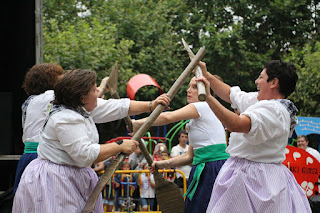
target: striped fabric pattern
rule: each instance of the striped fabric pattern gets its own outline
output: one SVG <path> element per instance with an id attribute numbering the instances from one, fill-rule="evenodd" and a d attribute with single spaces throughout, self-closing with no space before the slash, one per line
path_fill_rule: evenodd
<path id="1" fill-rule="evenodd" d="M 230 157 L 222 168 L 219 173 L 213 188 L 210 202 L 207 209 L 207 213 L 244 213 L 282 213 L 286 212 L 295 213 L 311 213 L 310 205 L 306 196 L 296 181 L 290 170 L 282 164 L 271 164 L 255 162 L 240 158 Z"/>
<path id="2" fill-rule="evenodd" d="M 72 213 L 81 212 L 86 202 L 98 181 L 98 178 L 95 172 L 89 167 L 83 168 L 71 166 L 55 164 L 47 160 L 37 158 L 30 163 L 26 168 L 21 178 L 20 183 L 14 198 L 13 213 L 23 212 L 28 213 L 33 212 L 50 213 L 65 212 Z M 103 208 L 102 197 L 100 193 L 94 212 L 97 213 L 103 213 Z"/>
<path id="3" fill-rule="evenodd" d="M 205 166 L 200 177 L 199 184 L 191 201 L 188 197 L 186 197 L 185 202 L 185 213 L 205 213 L 209 202 L 210 200 L 212 189 L 217 176 L 219 172 L 226 160 L 219 160 L 215 161 L 212 161 L 205 163 Z M 190 174 L 188 182 L 188 189 L 193 179 L 195 170 L 196 170 L 196 165 L 193 165 Z"/>
<path id="4" fill-rule="evenodd" d="M 25 153 L 27 154 L 23 154 L 20 159 L 17 166 L 15 178 L 14 187 L 14 193 L 15 193 L 17 189 L 22 175 L 25 169 L 30 162 L 38 157 L 37 153 Z"/>

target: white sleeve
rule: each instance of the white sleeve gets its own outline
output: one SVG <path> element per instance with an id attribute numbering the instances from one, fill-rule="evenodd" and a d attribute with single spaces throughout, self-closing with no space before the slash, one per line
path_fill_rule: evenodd
<path id="1" fill-rule="evenodd" d="M 70 156 L 77 164 L 80 167 L 87 167 L 91 165 L 97 158 L 99 154 L 100 150 L 100 145 L 92 142 L 88 136 L 87 133 L 83 118 L 75 118 L 63 120 L 59 119 L 54 125 L 58 139 L 62 147 Z"/>
<path id="2" fill-rule="evenodd" d="M 253 92 L 247 93 L 248 92 L 241 91 L 240 87 L 236 86 L 235 87 L 231 87 L 230 92 L 231 107 L 235 109 L 236 108 L 241 113 L 245 111 L 248 107 L 258 102 L 257 97 L 258 93 L 257 92 Z"/>
<path id="3" fill-rule="evenodd" d="M 206 102 L 196 102 L 191 104 L 196 108 L 196 109 L 200 117 L 198 119 L 200 120 L 204 120 L 205 115 L 209 114 L 208 113 L 207 109 L 208 111 L 208 109 L 211 110 L 209 106 Z"/>
<path id="4" fill-rule="evenodd" d="M 116 120 L 121 119 L 128 115 L 130 104 L 130 99 L 125 98 L 123 99 L 110 99 L 106 100 L 99 98 L 98 97 L 97 106 L 92 112 L 90 115 L 95 123 L 103 123 L 110 122 Z"/>
<path id="5" fill-rule="evenodd" d="M 246 138 L 248 142 L 254 145 L 259 144 L 276 137 L 279 137 L 284 134 L 289 134 L 290 120 L 289 114 L 283 106 L 279 103 L 275 101 L 260 101 L 253 106 L 249 107 L 246 111 L 241 114 L 248 116 L 251 120 L 251 128 L 249 132 L 242 135 Z"/>

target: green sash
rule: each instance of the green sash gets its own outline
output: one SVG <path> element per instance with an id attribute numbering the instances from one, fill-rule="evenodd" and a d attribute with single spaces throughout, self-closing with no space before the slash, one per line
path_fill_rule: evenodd
<path id="1" fill-rule="evenodd" d="M 37 153 L 37 148 L 39 144 L 39 142 L 25 142 L 24 154 L 29 153 Z"/>
<path id="2" fill-rule="evenodd" d="M 193 165 L 197 165 L 194 173 L 193 178 L 184 196 L 187 196 L 191 201 L 193 197 L 199 183 L 200 177 L 203 170 L 205 166 L 205 163 L 208 162 L 220 160 L 224 160 L 229 158 L 229 154 L 225 152 L 226 147 L 227 148 L 226 144 L 219 144 L 215 145 L 212 145 L 204 147 L 194 150 L 194 152 Z"/>

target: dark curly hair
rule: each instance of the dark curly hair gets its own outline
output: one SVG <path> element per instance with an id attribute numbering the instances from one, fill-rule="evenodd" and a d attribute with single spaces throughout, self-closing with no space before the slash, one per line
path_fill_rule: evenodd
<path id="1" fill-rule="evenodd" d="M 77 108 L 84 105 L 81 100 L 82 96 L 87 95 L 92 87 L 96 84 L 96 73 L 92 71 L 84 69 L 77 69 L 68 71 L 64 74 L 63 78 L 59 79 L 56 85 L 54 90 L 55 96 L 54 104 L 61 104 L 67 107 Z"/>
<path id="2" fill-rule="evenodd" d="M 287 98 L 295 89 L 297 80 L 298 80 L 298 75 L 297 75 L 295 66 L 292 63 L 284 62 L 280 60 L 272 60 L 265 65 L 266 71 L 268 78 L 267 83 L 275 78 L 279 79 L 279 92 Z"/>
<path id="3" fill-rule="evenodd" d="M 62 67 L 60 65 L 53 63 L 40 63 L 42 64 L 37 64 L 35 65 L 26 73 L 22 86 L 27 95 L 38 95 L 48 90 L 53 90 L 56 83 L 59 77 L 63 75 L 64 71 Z"/>

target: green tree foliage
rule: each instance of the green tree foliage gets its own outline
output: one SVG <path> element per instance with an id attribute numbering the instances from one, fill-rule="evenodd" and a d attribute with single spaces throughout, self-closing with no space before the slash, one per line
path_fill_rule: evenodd
<path id="1" fill-rule="evenodd" d="M 294 101 L 299 110 L 299 115 L 303 116 L 320 117 L 320 110 L 319 106 L 320 94 L 320 48 L 320 42 L 316 42 L 315 45 L 307 44 L 300 50 L 294 50 L 288 58 L 296 64 L 298 73 L 299 79 L 297 83 L 296 92 L 289 97 Z"/>
<path id="2" fill-rule="evenodd" d="M 168 91 L 170 87 L 184 69 L 185 63 L 189 61 L 187 53 L 183 51 L 183 46 L 179 42 L 181 39 L 176 32 L 173 22 L 181 4 L 181 1 L 163 1 L 159 2 L 151 1 L 140 1 L 136 0 L 126 1 L 122 0 L 116 1 L 70 1 L 67 7 L 63 1 L 53 0 L 55 1 L 46 1 L 45 8 L 46 17 L 45 24 L 45 61 L 54 61 L 61 64 L 68 69 L 77 67 L 94 69 L 101 77 L 106 74 L 105 69 L 109 70 L 115 61 L 119 61 L 120 70 L 119 83 L 119 92 L 122 97 L 126 97 L 126 84 L 131 77 L 139 73 L 145 73 L 153 77 L 161 87 L 164 92 Z M 147 89 L 143 95 L 146 101 L 155 98 L 154 93 Z M 176 108 L 181 107 L 185 103 L 185 95 L 177 100 Z"/>
<path id="3" fill-rule="evenodd" d="M 274 59 L 291 60 L 297 65 L 300 79 L 297 88 L 297 93 L 290 97 L 299 105 L 300 115 L 311 116 L 319 115 L 315 107 L 318 103 L 319 93 L 315 85 L 319 82 L 303 79 L 315 79 L 319 72 L 317 60 L 318 49 L 311 44 L 319 39 L 319 2 L 314 0 L 284 1 L 271 1 L 221 0 L 217 1 L 199 0 L 74 0 L 65 1 L 57 0 L 45 0 L 44 5 L 44 49 L 45 61 L 60 63 L 65 69 L 80 68 L 86 68 L 95 70 L 100 78 L 107 75 L 115 61 L 119 61 L 119 93 L 121 97 L 126 97 L 126 86 L 129 79 L 139 73 L 145 73 L 153 77 L 166 93 L 189 62 L 189 58 L 182 45 L 181 38 L 185 39 L 192 47 L 195 54 L 202 45 L 206 47 L 207 52 L 204 58 L 210 72 L 220 75 L 231 86 L 238 85 L 245 91 L 256 91 L 255 79 L 263 68 L 266 62 Z M 171 104 L 171 109 L 176 109 L 186 104 L 187 82 L 180 90 Z M 157 94 L 155 89 L 140 89 L 135 97 L 140 100 L 153 100 Z M 309 97 L 316 102 L 309 101 Z M 304 45 L 310 43 L 309 47 Z"/>
<path id="4" fill-rule="evenodd" d="M 294 48 L 301 48 L 307 41 L 319 39 L 319 2 L 310 0 L 308 1 L 253 1 L 237 0 L 205 1 L 189 0 L 187 3 L 189 18 L 188 17 L 189 25 L 193 26 L 193 33 L 188 34 L 194 39 L 192 42 L 198 46 L 204 45 L 209 50 L 205 58 L 210 70 L 221 76 L 228 83 L 232 85 L 239 85 L 245 90 L 254 90 L 256 86 L 252 83 L 267 61 L 274 59 L 281 59 Z"/>
<path id="5" fill-rule="evenodd" d="M 120 69 L 123 71 L 122 74 L 125 78 L 129 78 L 132 72 L 129 66 L 124 66 L 131 63 L 130 49 L 134 43 L 132 40 L 121 39 L 117 39 L 117 29 L 115 25 L 109 22 L 100 20 L 92 16 L 86 17 L 86 15 L 79 16 L 77 13 L 81 13 L 82 9 L 77 9 L 69 5 L 65 7 L 66 4 L 62 1 L 45 1 L 49 4 L 44 4 L 44 28 L 43 32 L 44 36 L 44 62 L 55 62 L 60 64 L 65 70 L 79 68 L 90 69 L 97 72 L 99 80 L 108 75 L 115 62 L 118 61 Z M 119 85 L 119 86 L 123 91 L 125 86 Z M 68 11 L 71 11 L 70 16 Z"/>

